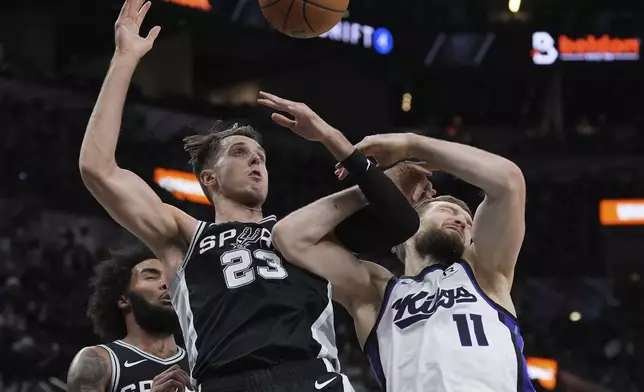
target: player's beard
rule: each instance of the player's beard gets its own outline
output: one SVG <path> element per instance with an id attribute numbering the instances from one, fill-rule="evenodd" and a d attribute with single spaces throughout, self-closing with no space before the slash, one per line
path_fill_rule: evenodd
<path id="1" fill-rule="evenodd" d="M 179 325 L 177 315 L 172 307 L 165 307 L 160 305 L 156 305 L 149 302 L 144 298 L 136 293 L 130 292 L 129 294 L 130 306 L 137 324 L 145 331 L 155 335 L 170 335 L 179 332 Z"/>
<path id="2" fill-rule="evenodd" d="M 416 251 L 423 257 L 428 256 L 440 263 L 449 265 L 459 261 L 461 258 L 465 249 L 462 238 L 455 232 L 439 228 L 435 228 L 421 233 L 415 243 Z"/>

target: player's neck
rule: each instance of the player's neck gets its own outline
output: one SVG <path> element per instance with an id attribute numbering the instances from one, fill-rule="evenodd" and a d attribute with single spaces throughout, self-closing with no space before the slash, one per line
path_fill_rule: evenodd
<path id="1" fill-rule="evenodd" d="M 216 212 L 215 217 L 215 223 L 234 221 L 245 222 L 257 222 L 263 218 L 263 213 L 261 207 L 254 208 L 243 205 L 235 201 L 228 199 L 222 197 L 214 200 Z"/>
<path id="2" fill-rule="evenodd" d="M 415 276 L 419 274 L 426 268 L 430 266 L 442 263 L 442 261 L 430 255 L 421 256 L 415 252 L 411 254 L 408 253 L 405 259 L 405 276 Z"/>
<path id="3" fill-rule="evenodd" d="M 128 329 L 127 335 L 122 339 L 124 342 L 134 346 L 141 350 L 160 358 L 167 358 L 171 357 L 177 353 L 178 349 L 173 335 L 169 334 L 157 335 L 151 334 L 143 330 L 139 326 L 139 328 Z"/>

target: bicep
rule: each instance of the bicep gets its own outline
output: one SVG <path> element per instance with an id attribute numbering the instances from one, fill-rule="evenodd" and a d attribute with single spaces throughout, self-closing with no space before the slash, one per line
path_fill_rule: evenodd
<path id="1" fill-rule="evenodd" d="M 68 373 L 67 384 L 69 392 L 104 392 L 111 375 L 111 366 L 109 361 L 106 357 L 99 354 L 96 348 L 90 347 L 80 351 L 73 360 Z"/>
<path id="2" fill-rule="evenodd" d="M 84 174 L 83 179 L 88 189 L 114 220 L 144 242 L 156 253 L 162 250 L 167 242 L 179 237 L 180 233 L 176 209 L 162 202 L 159 197 L 147 183 L 133 172 L 119 168 L 106 175 L 95 176 L 91 174 Z"/>
<path id="3" fill-rule="evenodd" d="M 288 261 L 326 279 L 331 283 L 334 299 L 347 308 L 349 301 L 363 295 L 370 290 L 370 276 L 368 268 L 350 252 L 332 240 L 326 239 L 314 245 L 290 251 L 284 254 Z"/>
<path id="4" fill-rule="evenodd" d="M 493 199 L 486 196 L 476 212 L 473 224 L 473 239 L 477 262 L 477 266 L 485 271 L 502 274 L 510 279 L 514 276 L 514 269 L 525 234 L 525 189 L 518 189 Z"/>

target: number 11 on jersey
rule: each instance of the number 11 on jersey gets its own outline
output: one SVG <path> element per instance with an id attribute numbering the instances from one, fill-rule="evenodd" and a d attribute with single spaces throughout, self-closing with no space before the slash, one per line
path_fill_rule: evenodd
<path id="1" fill-rule="evenodd" d="M 460 340 L 461 345 L 465 347 L 471 347 L 473 344 L 468 319 L 466 314 L 453 314 L 453 319 L 456 324 Z M 478 346 L 489 346 L 489 344 L 483 327 L 482 316 L 478 314 L 469 314 L 469 317 L 472 323 L 474 332 Z"/>

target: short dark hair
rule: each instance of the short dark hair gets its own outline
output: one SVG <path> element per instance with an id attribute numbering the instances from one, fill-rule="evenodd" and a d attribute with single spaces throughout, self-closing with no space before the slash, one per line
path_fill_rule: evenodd
<path id="1" fill-rule="evenodd" d="M 442 195 L 425 201 L 419 204 L 414 207 L 420 216 L 429 208 L 432 203 L 439 202 L 446 202 L 454 204 L 459 206 L 464 210 L 472 217 L 472 212 L 468 205 L 463 201 L 459 199 L 449 195 Z M 392 249 L 393 252 L 401 262 L 405 262 L 406 252 L 405 248 L 404 243 L 398 245 Z"/>
<path id="2" fill-rule="evenodd" d="M 121 296 L 126 293 L 131 281 L 132 269 L 138 264 L 149 259 L 157 258 L 149 249 L 142 244 L 137 242 L 118 250 L 112 251 L 109 259 L 103 261 L 97 265 L 90 283 L 91 294 L 89 300 L 87 314 L 93 325 L 94 332 L 107 342 L 123 338 L 127 333 L 124 317 L 117 304 Z"/>
<path id="3" fill-rule="evenodd" d="M 250 138 L 261 144 L 261 136 L 251 125 L 239 125 L 237 122 L 227 126 L 223 121 L 216 121 L 206 134 L 200 134 L 188 136 L 183 139 L 184 143 L 184 150 L 188 152 L 190 156 L 189 162 L 193 167 L 193 172 L 197 178 L 204 193 L 211 202 L 208 190 L 201 182 L 200 174 L 204 167 L 213 165 L 219 155 L 222 140 L 228 137 L 238 135 Z"/>

